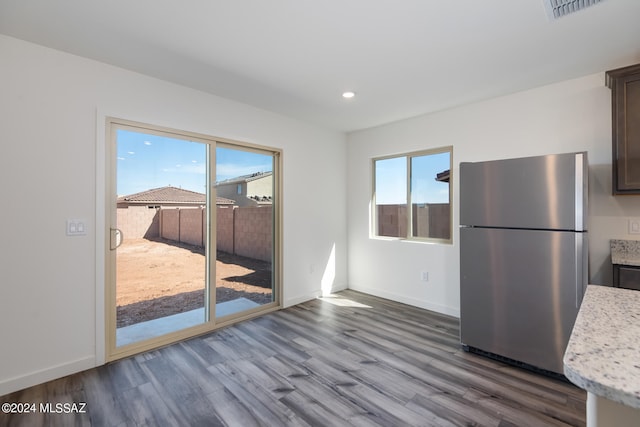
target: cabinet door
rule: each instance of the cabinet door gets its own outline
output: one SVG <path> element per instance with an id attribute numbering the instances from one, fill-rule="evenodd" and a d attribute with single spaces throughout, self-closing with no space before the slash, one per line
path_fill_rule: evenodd
<path id="1" fill-rule="evenodd" d="M 622 288 L 632 289 L 636 290 L 640 290 L 640 268 L 626 267 L 620 266 L 618 274 L 619 280 L 618 286 Z"/>
<path id="2" fill-rule="evenodd" d="M 613 194 L 640 194 L 640 65 L 633 66 L 607 72 L 608 84 L 612 91 L 612 107 L 613 121 L 612 125 L 613 135 Z"/>

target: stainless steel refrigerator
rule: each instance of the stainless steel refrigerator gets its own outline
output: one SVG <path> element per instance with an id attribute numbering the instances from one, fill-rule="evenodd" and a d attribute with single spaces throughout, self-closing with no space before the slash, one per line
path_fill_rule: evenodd
<path id="1" fill-rule="evenodd" d="M 587 233 L 588 165 L 586 152 L 522 158 L 460 164 L 460 182 L 461 342 L 465 349 L 497 357 L 554 373 L 563 374 L 562 358 L 588 281 L 588 238 Z"/>

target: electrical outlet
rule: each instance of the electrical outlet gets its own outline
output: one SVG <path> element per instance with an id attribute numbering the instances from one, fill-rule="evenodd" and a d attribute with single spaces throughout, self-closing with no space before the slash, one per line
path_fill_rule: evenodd
<path id="1" fill-rule="evenodd" d="M 422 272 L 421 273 L 421 280 L 427 282 L 429 281 L 429 273 L 428 271 L 424 271 Z"/>
<path id="2" fill-rule="evenodd" d="M 628 230 L 629 234 L 640 234 L 640 219 L 629 219 L 628 224 Z"/>

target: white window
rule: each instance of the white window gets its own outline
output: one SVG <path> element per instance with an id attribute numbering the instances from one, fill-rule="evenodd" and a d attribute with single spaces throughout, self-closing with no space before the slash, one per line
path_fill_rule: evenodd
<path id="1" fill-rule="evenodd" d="M 452 162 L 452 147 L 441 148 L 378 158 L 373 159 L 373 185 L 372 206 L 373 228 L 372 232 L 373 236 L 435 241 L 450 243 L 452 234 L 451 226 L 452 222 L 451 166 Z"/>

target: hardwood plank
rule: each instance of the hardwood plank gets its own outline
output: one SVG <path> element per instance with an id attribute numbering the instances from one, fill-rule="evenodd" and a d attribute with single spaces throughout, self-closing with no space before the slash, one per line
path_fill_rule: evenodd
<path id="1" fill-rule="evenodd" d="M 271 395 L 248 380 L 239 377 L 234 369 L 227 366 L 226 363 L 220 363 L 209 368 L 212 373 L 220 378 L 228 391 L 234 395 L 253 416 L 255 420 L 260 420 L 260 425 L 271 426 L 307 426 L 308 424 L 299 418 L 287 407 L 280 402 L 275 396 Z"/>
<path id="2" fill-rule="evenodd" d="M 393 399 L 405 404 L 418 395 L 426 395 L 428 396 L 439 393 L 438 389 L 415 378 L 409 376 L 404 373 L 391 368 L 384 363 L 370 363 L 365 365 L 359 370 L 350 372 L 351 376 L 360 383 L 378 391 Z"/>
<path id="3" fill-rule="evenodd" d="M 409 409 L 399 402 L 386 396 L 377 390 L 365 386 L 358 383 L 336 384 L 335 390 L 342 396 L 356 402 L 362 407 L 368 411 L 367 416 L 375 423 L 386 426 L 427 426 L 426 420 L 416 412 Z"/>
<path id="4" fill-rule="evenodd" d="M 486 411 L 481 407 L 474 403 L 455 395 L 444 393 L 438 393 L 430 396 L 417 395 L 407 406 L 417 412 L 422 413 L 423 408 L 429 411 L 432 421 L 445 420 L 456 426 L 461 426 L 478 425 L 490 427 L 499 427 L 502 417 L 492 411 Z"/>
<path id="5" fill-rule="evenodd" d="M 223 425 L 215 413 L 210 410 L 210 404 L 205 394 L 198 384 L 190 381 L 183 373 L 179 371 L 166 354 L 175 351 L 175 346 L 165 348 L 161 350 L 162 356 L 141 363 L 141 367 L 148 377 L 154 390 L 160 398 L 167 412 L 184 424 L 191 425 L 204 425 L 219 426 Z"/>
<path id="6" fill-rule="evenodd" d="M 542 401 L 536 396 L 530 392 L 530 388 L 521 387 L 524 382 L 517 383 L 504 380 L 508 377 L 502 376 L 492 379 L 493 372 L 486 370 L 480 372 L 452 365 L 444 361 L 437 361 L 433 360 L 431 365 L 441 370 L 450 372 L 454 369 L 454 374 L 459 378 L 464 380 L 470 389 L 478 390 L 489 396 L 495 396 L 513 402 L 514 406 L 522 408 L 531 408 L 537 410 L 541 414 L 543 419 L 549 414 L 556 416 L 566 415 L 565 406 L 561 403 L 557 403 L 557 399 L 546 399 Z"/>
<path id="7" fill-rule="evenodd" d="M 92 369 L 83 372 L 79 375 L 84 385 L 85 394 L 88 404 L 88 410 L 90 414 L 90 418 L 93 425 L 110 427 L 114 426 L 125 425 L 130 417 L 127 413 L 125 408 L 121 405 L 119 397 L 123 390 L 114 389 L 106 369 Z M 98 405 L 93 404 L 99 401 Z"/>
<path id="8" fill-rule="evenodd" d="M 310 400 L 322 406 L 325 410 L 343 420 L 356 420 L 360 417 L 368 414 L 367 410 L 359 406 L 354 402 L 344 399 L 336 393 L 333 384 L 328 383 L 325 379 L 318 376 L 318 374 L 308 369 L 302 369 L 292 361 L 284 359 L 280 357 L 273 357 L 266 360 L 264 363 L 269 369 L 286 378 L 295 389 L 295 391 L 305 396 Z"/>
<path id="9" fill-rule="evenodd" d="M 348 422 L 348 418 L 341 417 L 320 402 L 317 398 L 295 391 L 281 398 L 280 401 L 301 419 L 311 426 L 336 426 L 343 425 Z"/>
<path id="10" fill-rule="evenodd" d="M 205 396 L 211 404 L 212 411 L 213 409 L 224 425 L 231 426 L 237 425 L 244 427 L 255 427 L 264 425 L 262 420 L 228 389 L 225 387 Z"/>
<path id="11" fill-rule="evenodd" d="M 183 377 L 187 385 L 191 386 L 196 385 L 198 390 L 195 392 L 207 395 L 218 391 L 224 387 L 222 383 L 211 377 L 207 368 L 212 364 L 201 358 L 195 357 L 194 353 L 189 351 L 189 344 L 198 340 L 191 340 L 190 342 L 177 344 L 166 348 L 165 354 L 168 361 L 171 365 L 171 369 L 180 373 Z"/>
<path id="12" fill-rule="evenodd" d="M 118 390 L 133 388 L 139 386 L 148 382 L 148 378 L 144 374 L 141 369 L 141 364 L 134 358 L 120 360 L 117 365 L 111 364 L 106 365 L 105 368 L 108 373 L 113 389 Z"/>
<path id="13" fill-rule="evenodd" d="M 555 418 L 547 416 L 527 407 L 505 399 L 487 398 L 489 399 L 482 399 L 479 403 L 488 410 L 492 410 L 503 415 L 504 420 L 519 426 L 525 427 L 570 426 L 571 424 Z"/>
<path id="14" fill-rule="evenodd" d="M 159 425 L 266 426 L 469 426 L 585 426 L 585 392 L 569 384 L 460 350 L 458 319 L 353 291 L 344 291 L 331 298 L 320 298 L 218 330 L 206 335 L 4 396 L 0 396 L 0 402 L 87 402 L 87 414 L 0 414 L 0 425 L 37 427 L 54 425 L 135 426 Z"/>
<path id="15" fill-rule="evenodd" d="M 180 420 L 171 409 L 167 406 L 155 387 L 150 383 L 147 383 L 122 391 L 121 398 L 122 405 L 125 407 L 129 418 L 126 423 L 131 425 L 142 426 L 154 426 L 158 425 L 167 426 L 180 426 Z"/>
<path id="16" fill-rule="evenodd" d="M 244 382 L 249 382 L 265 390 L 276 399 L 280 399 L 285 395 L 295 390 L 287 379 L 282 377 L 266 367 L 260 361 L 239 360 L 235 361 L 229 361 L 224 365 L 233 370 L 234 374 Z"/>

